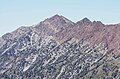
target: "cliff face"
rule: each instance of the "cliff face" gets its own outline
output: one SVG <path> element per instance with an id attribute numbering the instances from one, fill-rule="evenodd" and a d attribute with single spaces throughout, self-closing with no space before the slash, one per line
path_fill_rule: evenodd
<path id="1" fill-rule="evenodd" d="M 85 18 L 82 20 L 75 23 L 62 16 L 56 15 L 43 21 L 36 25 L 28 27 L 21 27 L 14 31 L 15 32 L 8 33 L 4 35 L 0 38 L 0 79 L 120 79 L 120 30 L 120 26 L 119 24 L 111 25 L 104 25 L 102 22 L 98 21 L 91 22 L 89 19 Z"/>

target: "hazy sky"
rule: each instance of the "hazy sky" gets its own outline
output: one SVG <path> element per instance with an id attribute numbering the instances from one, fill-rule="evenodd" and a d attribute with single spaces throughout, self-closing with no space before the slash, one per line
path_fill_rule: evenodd
<path id="1" fill-rule="evenodd" d="M 21 26 L 27 25 L 31 25 L 36 24 L 45 19 L 56 14 L 62 15 L 75 22 L 80 20 L 85 17 L 87 17 L 91 20 L 99 20 L 106 24 L 115 23 L 120 23 L 120 0 L 0 0 L 0 36 L 8 32 L 10 32 L 16 29 Z"/>

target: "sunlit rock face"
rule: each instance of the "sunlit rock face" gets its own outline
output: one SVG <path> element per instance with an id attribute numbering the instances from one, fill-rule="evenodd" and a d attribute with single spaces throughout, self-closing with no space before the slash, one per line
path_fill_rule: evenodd
<path id="1" fill-rule="evenodd" d="M 93 22 L 86 18 L 82 20 L 75 23 L 62 16 L 56 15 L 39 23 L 39 24 L 28 27 L 21 27 L 14 31 L 15 32 L 8 33 L 4 35 L 0 38 L 0 79 L 120 79 L 120 26 L 119 24 L 111 25 L 105 25 L 101 22 L 99 21 L 95 21 Z"/>

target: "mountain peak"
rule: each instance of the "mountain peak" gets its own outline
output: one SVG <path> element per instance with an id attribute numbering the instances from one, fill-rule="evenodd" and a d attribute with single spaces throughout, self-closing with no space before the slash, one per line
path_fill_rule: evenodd
<path id="1" fill-rule="evenodd" d="M 55 15 L 50 18 L 61 18 L 61 15 L 55 14 L 57 15 Z"/>
<path id="2" fill-rule="evenodd" d="M 83 24 L 90 24 L 92 22 L 86 17 L 81 20 L 76 23 Z"/>
<path id="3" fill-rule="evenodd" d="M 73 23 L 73 22 L 63 16 L 57 14 L 53 16 L 49 18 L 48 18 L 42 22 L 51 22 L 49 23 L 54 22 L 59 22 L 66 23 L 70 22 L 68 23 Z"/>
<path id="4" fill-rule="evenodd" d="M 91 22 L 87 17 L 84 18 L 80 21 L 87 22 L 85 21 L 89 22 L 87 21 Z"/>
<path id="5" fill-rule="evenodd" d="M 104 24 L 100 21 L 93 21 L 93 25 L 98 26 L 104 26 Z"/>
<path id="6" fill-rule="evenodd" d="M 43 26 L 45 27 L 43 28 L 50 29 L 51 29 L 56 32 L 58 32 L 70 26 L 74 25 L 74 23 L 68 19 L 63 16 L 61 16 L 57 14 L 53 16 L 49 18 L 48 18 L 41 22 L 41 25 L 39 25 L 36 26 L 39 27 L 42 25 Z M 51 31 L 52 30 L 50 30 L 50 31 Z"/>
<path id="7" fill-rule="evenodd" d="M 75 23 L 71 21 L 63 16 L 57 14 L 51 17 L 46 19 L 35 26 L 36 28 L 42 30 L 43 31 L 44 30 L 47 34 L 51 34 L 50 35 L 61 31 L 70 26 L 73 26 L 74 24 Z"/>

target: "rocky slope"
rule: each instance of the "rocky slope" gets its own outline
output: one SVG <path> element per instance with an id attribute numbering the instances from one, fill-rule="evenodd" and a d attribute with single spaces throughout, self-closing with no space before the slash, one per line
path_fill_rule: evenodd
<path id="1" fill-rule="evenodd" d="M 85 18 L 82 20 L 75 23 L 62 16 L 56 15 L 43 21 L 36 25 L 28 27 L 21 27 L 14 31 L 15 32 L 8 33 L 4 35 L 0 38 L 0 79 L 120 79 L 120 26 L 119 24 L 109 25 L 105 25 L 101 22 L 99 21 L 95 21 L 91 22 L 89 19 Z"/>

